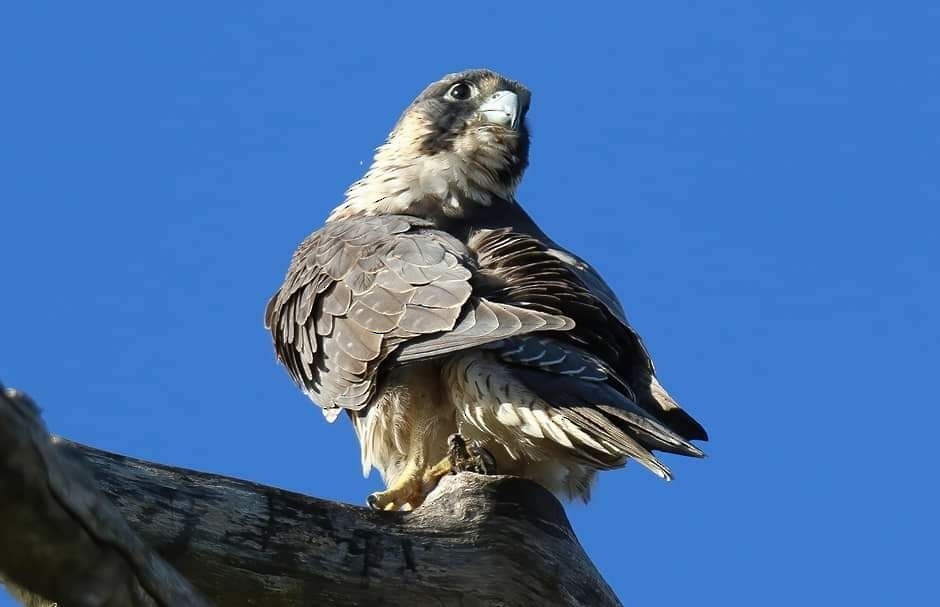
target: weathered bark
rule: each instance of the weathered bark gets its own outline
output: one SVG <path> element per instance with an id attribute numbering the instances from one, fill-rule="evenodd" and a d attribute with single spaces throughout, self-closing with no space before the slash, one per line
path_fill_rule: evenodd
<path id="1" fill-rule="evenodd" d="M 187 581 L 169 566 L 131 530 L 119 511 L 96 487 L 96 483 L 81 464 L 68 454 L 66 448 L 46 433 L 35 404 L 21 394 L 0 387 L 0 576 L 23 602 L 30 605 L 48 604 L 53 601 L 67 606 L 208 606 Z"/>
<path id="2" fill-rule="evenodd" d="M 423 506 L 412 513 L 387 513 L 321 500 L 244 481 L 149 463 L 60 440 L 45 439 L 49 451 L 81 454 L 94 478 L 94 487 L 110 499 L 135 532 L 199 590 L 220 606 L 369 605 L 403 606 L 424 605 L 579 605 L 604 607 L 620 604 L 581 548 L 558 501 L 538 485 L 513 477 L 487 477 L 466 473 L 446 478 Z M 0 536 L 10 534 L 9 524 L 20 525 L 21 539 L 1 540 L 8 551 L 31 541 L 50 550 L 59 550 L 57 535 L 41 534 L 46 515 L 28 517 L 0 517 Z M 28 512 L 33 506 L 8 488 L 10 479 L 25 474 L 0 443 L 0 512 Z M 35 591 L 41 590 L 12 575 L 16 562 L 0 555 L 0 574 Z M 137 563 L 148 549 L 139 541 L 121 554 Z M 30 566 L 55 579 L 59 571 L 35 558 Z M 65 577 L 56 580 L 58 589 L 74 582 Z M 0 441 L 8 420 L 0 416 Z M 95 567 L 86 566 L 85 577 L 96 573 Z M 71 603 L 59 598 L 62 605 L 107 603 Z M 70 490 L 76 481 L 66 478 Z"/>

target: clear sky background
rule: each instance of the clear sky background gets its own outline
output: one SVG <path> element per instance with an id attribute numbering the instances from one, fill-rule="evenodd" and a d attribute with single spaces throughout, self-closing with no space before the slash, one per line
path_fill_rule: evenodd
<path id="1" fill-rule="evenodd" d="M 293 248 L 321 222 L 363 170 L 403 108 L 430 81 L 462 68 L 488 66 L 524 82 L 533 90 L 531 164 L 518 197 L 552 237 L 593 262 L 620 295 L 630 318 L 648 342 L 663 381 L 713 436 L 704 461 L 665 456 L 677 479 L 667 485 L 638 466 L 602 475 L 591 504 L 567 508 L 576 532 L 609 584 L 630 605 L 924 605 L 937 595 L 937 388 L 940 341 L 937 228 L 940 224 L 940 8 L 929 2 L 621 3 L 615 8 L 580 2 L 562 9 L 516 3 L 428 3 L 423 5 L 291 2 L 36 3 L 8 3 L 0 17 L 0 277 L 0 379 L 35 396 L 52 431 L 90 445 L 151 460 L 244 478 L 316 496 L 362 504 L 380 480 L 361 478 L 357 443 L 346 420 L 329 427 L 276 363 L 261 319 L 266 299 L 280 283 Z"/>

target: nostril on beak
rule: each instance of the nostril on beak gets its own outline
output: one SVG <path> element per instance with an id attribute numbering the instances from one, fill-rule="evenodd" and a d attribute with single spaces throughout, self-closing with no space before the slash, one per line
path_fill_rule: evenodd
<path id="1" fill-rule="evenodd" d="M 486 99 L 480 106 L 478 111 L 483 117 L 488 122 L 513 129 L 517 128 L 518 124 L 519 110 L 519 98 L 517 94 L 511 91 L 505 90 L 501 90 L 496 92 Z"/>

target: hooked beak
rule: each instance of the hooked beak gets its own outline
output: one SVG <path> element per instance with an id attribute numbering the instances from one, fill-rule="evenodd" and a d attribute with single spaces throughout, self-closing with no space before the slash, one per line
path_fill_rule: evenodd
<path id="1" fill-rule="evenodd" d="M 518 128 L 520 120 L 520 106 L 518 94 L 504 89 L 496 92 L 480 105 L 478 109 L 478 113 L 485 122 L 508 128 L 514 130 Z"/>

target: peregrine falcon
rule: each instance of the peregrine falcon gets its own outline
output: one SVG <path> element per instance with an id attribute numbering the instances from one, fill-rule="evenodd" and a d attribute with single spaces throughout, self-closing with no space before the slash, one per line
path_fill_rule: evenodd
<path id="1" fill-rule="evenodd" d="M 690 441 L 708 439 L 703 427 L 677 405 L 657 379 L 651 359 L 641 340 L 628 323 L 617 297 L 590 265 L 551 240 L 521 207 L 514 195 L 528 161 L 530 92 L 521 84 L 488 70 L 472 70 L 449 75 L 427 87 L 405 110 L 363 177 L 350 186 L 343 201 L 294 253 L 284 282 L 267 304 L 265 319 L 277 356 L 299 386 L 331 422 L 345 410 L 360 442 L 363 473 L 377 468 L 388 488 L 369 496 L 368 503 L 377 509 L 409 509 L 419 506 L 443 475 L 462 468 L 530 478 L 562 497 L 588 500 L 596 471 L 622 467 L 631 458 L 667 481 L 671 472 L 651 451 L 701 457 L 704 453 Z"/>

